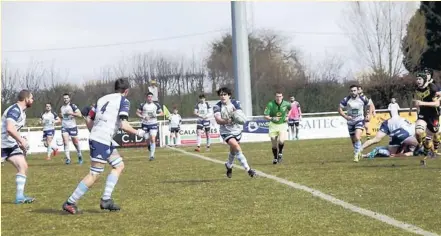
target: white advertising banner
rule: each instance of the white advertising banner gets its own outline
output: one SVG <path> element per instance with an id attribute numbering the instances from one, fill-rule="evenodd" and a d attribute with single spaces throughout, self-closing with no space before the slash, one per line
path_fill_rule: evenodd
<path id="1" fill-rule="evenodd" d="M 336 138 L 340 138 L 349 137 L 346 120 L 339 116 L 332 116 L 328 117 L 319 117 L 303 118 L 300 122 L 300 126 L 299 139 L 313 139 Z M 244 126 L 241 142 L 261 142 L 270 141 L 268 134 L 268 121 L 263 119 L 259 120 L 248 121 Z M 196 119 L 193 123 L 181 124 L 180 137 L 177 144 L 186 145 L 196 145 Z M 42 137 L 43 131 L 31 131 L 29 132 L 22 132 L 22 136 L 26 137 L 30 146 L 30 152 L 46 152 L 47 150 L 44 146 Z M 161 129 L 160 136 L 161 146 L 170 144 L 170 134 L 168 125 L 161 121 L 160 128 Z M 84 129 L 78 129 L 81 148 L 83 150 L 89 150 L 88 138 L 89 136 L 89 130 L 82 128 Z M 212 123 L 210 135 L 211 139 L 211 143 L 222 143 L 223 141 L 220 136 L 219 131 L 219 126 L 213 122 Z M 61 137 L 61 131 L 57 130 L 54 138 L 53 143 L 58 145 L 59 151 L 64 151 L 64 148 Z M 205 146 L 205 132 L 202 137 L 202 145 Z M 70 141 L 70 150 L 75 151 L 74 145 Z"/>
<path id="2" fill-rule="evenodd" d="M 43 131 L 31 131 L 29 132 L 22 132 L 22 136 L 26 136 L 30 147 L 30 153 L 34 153 L 47 152 L 47 148 L 44 146 L 43 137 Z M 81 150 L 89 150 L 89 140 L 88 142 L 89 135 L 89 131 L 86 129 L 78 129 L 78 136 Z M 52 143 L 57 145 L 59 151 L 64 151 L 64 145 L 62 139 L 60 130 L 56 130 L 54 138 Z M 72 151 L 76 150 L 73 144 L 70 139 L 70 145 L 69 150 Z"/>

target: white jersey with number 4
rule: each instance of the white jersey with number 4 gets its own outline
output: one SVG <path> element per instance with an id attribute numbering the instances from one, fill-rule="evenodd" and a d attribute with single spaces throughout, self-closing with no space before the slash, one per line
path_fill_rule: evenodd
<path id="1" fill-rule="evenodd" d="M 89 139 L 110 146 L 113 140 L 114 136 L 120 127 L 121 123 L 120 116 L 127 116 L 128 118 L 130 107 L 130 102 L 122 94 L 118 93 L 113 93 L 102 97 L 97 101 L 96 106 L 91 110 L 94 114 L 94 122 L 93 127 L 91 131 Z"/>

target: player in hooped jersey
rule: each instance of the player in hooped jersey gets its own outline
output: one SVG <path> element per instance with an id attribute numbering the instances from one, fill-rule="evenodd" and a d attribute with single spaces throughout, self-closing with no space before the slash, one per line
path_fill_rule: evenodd
<path id="1" fill-rule="evenodd" d="M 127 78 L 121 78 L 116 80 L 115 85 L 115 93 L 109 94 L 102 97 L 97 101 L 96 106 L 89 113 L 87 120 L 87 126 L 90 131 L 89 142 L 90 146 L 91 164 L 90 171 L 82 180 L 72 194 L 62 206 L 62 209 L 72 214 L 78 213 L 77 201 L 89 190 L 96 181 L 101 173 L 103 173 L 106 162 L 111 165 L 112 169 L 106 180 L 105 188 L 100 203 L 100 208 L 103 210 L 115 211 L 120 210 L 119 206 L 115 204 L 111 196 L 120 175 L 124 168 L 124 164 L 122 158 L 118 153 L 116 149 L 112 144 L 114 136 L 119 129 L 138 136 L 143 137 L 145 133 L 142 129 L 136 130 L 128 123 L 128 119 L 130 107 L 130 103 L 126 97 L 128 95 L 130 84 Z"/>
<path id="2" fill-rule="evenodd" d="M 299 130 L 299 125 L 301 120 L 302 114 L 300 105 L 298 101 L 296 101 L 294 96 L 291 96 L 290 98 L 291 106 L 291 110 L 289 111 L 288 118 L 288 124 L 290 129 L 290 133 L 289 131 L 290 136 L 289 138 L 290 140 L 294 140 L 294 138 L 298 140 Z M 295 138 L 294 136 L 295 133 Z"/>
<path id="3" fill-rule="evenodd" d="M 348 129 L 352 143 L 354 147 L 354 162 L 358 162 L 362 155 L 361 151 L 362 151 L 361 137 L 364 127 L 365 118 L 364 114 L 364 110 L 365 106 L 369 105 L 368 99 L 364 96 L 358 94 L 358 85 L 350 85 L 350 95 L 342 99 L 338 108 L 338 111 L 341 116 L 347 120 Z M 347 114 L 344 113 L 343 109 L 346 109 Z M 372 110 L 369 111 L 372 112 Z"/>
<path id="4" fill-rule="evenodd" d="M 17 173 L 15 177 L 16 187 L 16 195 L 15 204 L 31 203 L 36 199 L 24 195 L 25 184 L 27 179 L 27 175 L 28 165 L 25 157 L 29 146 L 28 145 L 27 140 L 21 137 L 20 130 L 26 124 L 26 115 L 25 110 L 31 106 L 33 102 L 33 96 L 29 90 L 21 90 L 18 95 L 18 102 L 8 107 L 4 112 L 2 118 L 1 143 L 1 155 L 2 161 L 6 160 L 12 164 L 17 169 Z"/>
<path id="5" fill-rule="evenodd" d="M 52 145 L 53 138 L 55 134 L 55 124 L 61 122 L 60 118 L 58 117 L 56 113 L 52 111 L 52 107 L 51 103 L 46 103 L 45 111 L 41 116 L 41 117 L 40 121 L 43 126 L 43 136 L 44 144 L 47 149 L 47 156 L 46 160 L 51 160 L 51 153 L 54 157 L 57 154 L 58 150 L 58 148 L 56 144 Z"/>
<path id="6" fill-rule="evenodd" d="M 69 137 L 71 138 L 73 144 L 77 151 L 79 165 L 83 163 L 83 160 L 79 142 L 78 134 L 78 130 L 75 118 L 81 118 L 82 116 L 81 112 L 75 104 L 71 103 L 71 99 L 69 94 L 65 93 L 63 96 L 64 105 L 61 107 L 62 127 L 61 129 L 62 133 L 63 140 L 66 159 L 65 164 L 71 164 L 70 152 Z"/>
<path id="7" fill-rule="evenodd" d="M 163 116 L 164 114 L 159 103 L 153 101 L 153 94 L 149 91 L 146 96 L 146 102 L 141 104 L 140 105 L 136 112 L 137 116 L 141 118 L 142 129 L 145 131 L 145 139 L 148 140 L 148 149 L 150 152 L 150 161 L 154 160 L 155 151 L 156 147 L 156 138 L 158 130 L 158 123 L 157 116 Z"/>
<path id="8" fill-rule="evenodd" d="M 379 130 L 374 138 L 367 141 L 363 144 L 362 149 L 364 149 L 374 144 L 378 143 L 386 136 L 390 136 L 390 141 L 387 149 L 374 149 L 374 151 L 369 153 L 367 157 L 371 158 L 375 157 L 379 151 L 383 151 L 382 156 L 388 156 L 395 155 L 404 150 L 409 150 L 412 152 L 407 152 L 406 155 L 411 155 L 418 145 L 418 142 L 415 137 L 415 132 L 414 127 L 411 122 L 403 118 L 398 115 L 395 115 L 390 118 L 382 122 L 380 126 Z"/>
<path id="9" fill-rule="evenodd" d="M 209 120 L 212 114 L 211 107 L 205 99 L 206 99 L 204 94 L 200 94 L 202 95 L 199 95 L 199 101 L 195 106 L 194 111 L 194 115 L 198 117 L 197 124 L 197 147 L 194 151 L 200 152 L 201 141 L 201 137 L 204 130 L 205 131 L 206 139 L 206 146 L 207 150 L 210 150 L 210 131 L 211 129 L 210 124 L 210 120 Z"/>
<path id="10" fill-rule="evenodd" d="M 217 92 L 220 98 L 220 102 L 219 102 L 213 107 L 214 117 L 216 121 L 220 126 L 220 134 L 223 139 L 229 146 L 230 151 L 227 162 L 224 164 L 227 170 L 226 174 L 228 178 L 232 178 L 232 171 L 234 159 L 237 158 L 242 166 L 248 173 L 250 177 L 254 177 L 256 173 L 248 164 L 246 158 L 242 152 L 240 145 L 241 138 L 243 126 L 239 124 L 235 124 L 231 119 L 231 115 L 235 110 L 239 110 L 241 109 L 239 101 L 231 99 L 231 90 L 225 87 L 221 87 Z"/>

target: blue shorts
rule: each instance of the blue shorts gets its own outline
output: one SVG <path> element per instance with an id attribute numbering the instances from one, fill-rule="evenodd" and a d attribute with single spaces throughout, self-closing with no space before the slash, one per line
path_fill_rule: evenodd
<path id="1" fill-rule="evenodd" d="M 116 148 L 110 144 L 110 146 L 93 140 L 89 140 L 89 144 L 90 150 L 91 161 L 106 164 L 104 163 L 109 163 L 109 158 L 114 150 Z"/>
<path id="2" fill-rule="evenodd" d="M 156 137 L 158 130 L 158 124 L 153 124 L 145 125 L 147 124 L 142 124 L 141 128 L 147 133 L 145 134 L 155 135 Z"/>
<path id="3" fill-rule="evenodd" d="M 391 146 L 401 146 L 404 141 L 408 138 L 410 137 L 410 136 L 409 132 L 401 128 L 394 130 L 390 135 L 391 138 L 389 144 Z"/>
<path id="4" fill-rule="evenodd" d="M 197 123 L 197 130 L 203 130 L 201 129 L 209 130 L 210 128 L 210 120 L 198 120 Z"/>
<path id="5" fill-rule="evenodd" d="M 66 133 L 70 134 L 68 135 L 72 137 L 77 137 L 78 135 L 78 129 L 77 127 L 71 128 L 66 128 L 62 127 L 61 130 L 62 134 Z"/>
<path id="6" fill-rule="evenodd" d="M 229 140 L 233 138 L 235 139 L 239 142 L 240 142 L 242 135 L 242 133 L 236 135 L 230 134 L 221 134 L 222 139 L 223 139 L 227 144 Z"/>
<path id="7" fill-rule="evenodd" d="M 351 124 L 348 123 L 347 125 L 348 129 L 350 135 L 354 135 L 357 128 L 358 129 L 364 130 L 365 122 L 364 120 L 360 120 L 358 121 L 357 121 Z"/>
<path id="8" fill-rule="evenodd" d="M 53 137 L 55 132 L 55 130 L 53 129 L 51 130 L 49 130 L 43 131 L 43 139 L 44 139 L 49 136 L 49 137 Z"/>
<path id="9" fill-rule="evenodd" d="M 9 148 L 1 148 L 1 158 L 6 160 L 12 156 L 19 155 L 24 155 L 23 151 L 16 144 L 16 146 Z"/>

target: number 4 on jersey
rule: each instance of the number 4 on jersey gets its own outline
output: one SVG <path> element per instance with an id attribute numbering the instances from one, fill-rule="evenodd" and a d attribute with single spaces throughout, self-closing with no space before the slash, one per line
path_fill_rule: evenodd
<path id="1" fill-rule="evenodd" d="M 106 108 L 109 103 L 109 101 L 107 101 L 102 107 L 100 110 L 102 114 L 106 111 Z"/>

